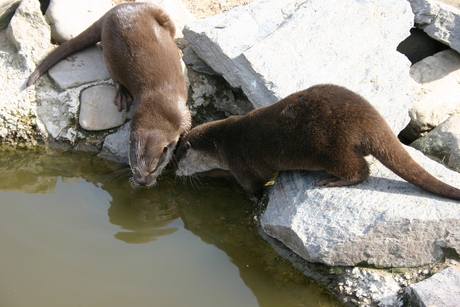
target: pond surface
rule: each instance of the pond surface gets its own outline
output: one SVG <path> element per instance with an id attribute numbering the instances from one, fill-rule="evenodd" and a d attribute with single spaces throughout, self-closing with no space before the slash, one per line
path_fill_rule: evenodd
<path id="1" fill-rule="evenodd" d="M 254 219 L 255 206 L 234 182 L 215 180 L 184 181 L 176 178 L 170 169 L 164 174 L 154 189 L 132 189 L 127 181 L 130 175 L 128 167 L 86 154 L 51 151 L 42 154 L 23 152 L 0 154 L 0 306 L 16 307 L 29 306 L 201 306 L 265 306 L 342 306 L 339 302 L 321 286 L 298 271 L 287 261 L 281 258 L 260 235 Z"/>

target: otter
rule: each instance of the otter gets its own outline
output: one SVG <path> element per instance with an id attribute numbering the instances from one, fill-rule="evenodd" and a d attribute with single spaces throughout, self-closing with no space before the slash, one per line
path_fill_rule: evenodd
<path id="1" fill-rule="evenodd" d="M 115 6 L 82 33 L 61 45 L 48 55 L 29 77 L 27 86 L 31 85 L 50 68 L 63 59 L 80 50 L 101 42 L 106 65 L 113 80 L 117 93 L 114 101 L 119 111 L 123 109 L 128 110 L 132 104 L 134 110 L 131 122 L 129 161 L 133 175 L 131 182 L 141 186 L 150 187 L 154 185 L 158 176 L 170 160 L 181 135 L 191 128 L 191 116 L 186 104 L 187 92 L 181 64 L 181 53 L 174 40 L 175 26 L 169 15 L 161 8 L 149 3 L 125 3 Z"/>
<path id="2" fill-rule="evenodd" d="M 385 120 L 371 104 L 357 93 L 340 86 L 328 84 L 321 84 L 293 94 L 271 105 L 254 110 L 243 116 L 234 116 L 221 120 L 200 125 L 194 128 L 180 141 L 175 158 L 177 176 L 188 176 L 217 168 L 230 171 L 239 183 L 253 199 L 260 197 L 265 183 L 271 179 L 276 172 L 284 170 L 325 170 L 329 176 L 318 181 L 317 185 L 330 187 L 354 185 L 364 181 L 370 176 L 369 167 L 364 157 L 371 154 L 392 171 L 405 180 L 431 193 L 460 201 L 460 190 L 444 183 L 432 176 L 411 158 Z"/>

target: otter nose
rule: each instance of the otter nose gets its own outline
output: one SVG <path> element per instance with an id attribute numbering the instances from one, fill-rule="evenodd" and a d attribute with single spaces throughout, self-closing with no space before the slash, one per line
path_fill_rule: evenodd
<path id="1" fill-rule="evenodd" d="M 146 178 L 142 178 L 138 176 L 135 176 L 134 178 L 136 183 L 141 186 L 145 186 L 147 185 L 147 181 Z"/>

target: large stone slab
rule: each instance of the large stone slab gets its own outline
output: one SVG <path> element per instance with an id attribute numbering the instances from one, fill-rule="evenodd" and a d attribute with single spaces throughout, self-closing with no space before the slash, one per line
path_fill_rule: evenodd
<path id="1" fill-rule="evenodd" d="M 431 306 L 454 307 L 459 306 L 460 302 L 460 272 L 452 266 L 436 274 L 431 277 L 416 284 L 411 285 L 406 291 L 409 295 L 414 306 Z"/>
<path id="2" fill-rule="evenodd" d="M 460 10 L 455 7 L 436 0 L 408 0 L 410 3 L 415 16 L 415 23 L 427 33 L 431 37 L 448 45 L 455 50 L 460 51 Z"/>
<path id="3" fill-rule="evenodd" d="M 102 51 L 99 47 L 95 46 L 80 51 L 59 62 L 49 70 L 49 74 L 60 87 L 64 89 L 96 81 L 102 81 L 110 78 L 110 75 L 105 64 Z"/>
<path id="4" fill-rule="evenodd" d="M 285 172 L 281 174 L 268 194 L 269 200 L 266 210 L 261 217 L 262 228 L 269 234 L 282 242 L 306 260 L 336 266 L 353 266 L 366 263 L 380 267 L 408 267 L 419 266 L 439 260 L 443 257 L 443 248 L 448 247 L 460 252 L 460 202 L 432 195 L 402 180 L 379 162 L 375 162 L 371 169 L 371 177 L 365 182 L 355 186 L 335 188 L 318 187 L 315 182 L 324 176 L 325 172 Z M 458 187 L 460 180 L 460 174 L 449 170 L 440 164 L 429 159 L 415 149 L 407 147 L 408 151 L 427 170 L 436 177 L 445 182 Z"/>
<path id="5" fill-rule="evenodd" d="M 259 107 L 270 104 L 292 93 L 318 83 L 333 83 L 345 86 L 359 93 L 372 102 L 389 122 L 393 129 L 398 132 L 408 123 L 407 112 L 411 105 L 409 95 L 412 90 L 409 74 L 410 61 L 396 50 L 398 44 L 408 36 L 413 23 L 413 16 L 409 3 L 405 1 L 377 0 L 370 1 L 340 0 L 323 1 L 319 0 L 303 1 L 261 0 L 235 9 L 227 13 L 188 24 L 184 30 L 185 37 L 198 55 L 217 72 L 221 74 L 233 87 L 241 87 L 255 107 Z"/>

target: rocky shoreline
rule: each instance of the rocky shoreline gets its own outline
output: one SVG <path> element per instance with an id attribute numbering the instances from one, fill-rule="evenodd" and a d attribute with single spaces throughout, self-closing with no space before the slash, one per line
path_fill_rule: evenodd
<path id="1" fill-rule="evenodd" d="M 168 10 L 181 30 L 177 32 L 177 41 L 184 54 L 184 72 L 189 82 L 189 104 L 196 124 L 247 112 L 280 99 L 290 93 L 318 83 L 337 83 L 356 91 L 372 102 L 403 140 L 433 158 L 444 163 L 448 169 L 410 148 L 416 160 L 442 180 L 457 185 L 460 174 L 449 169 L 460 170 L 459 145 L 460 79 L 460 28 L 456 23 L 460 15 L 458 7 L 433 0 L 418 1 L 376 0 L 365 4 L 359 1 L 301 1 L 261 0 L 206 19 L 197 20 L 180 1 L 168 1 Z M 318 273 L 305 260 L 327 264 L 336 277 L 329 287 L 345 304 L 360 306 L 378 306 L 429 305 L 436 296 L 428 294 L 431 289 L 441 296 L 440 287 L 452 289 L 446 296 L 459 301 L 460 204 L 421 192 L 387 171 L 373 161 L 372 178 L 357 188 L 326 190 L 316 188 L 313 183 L 316 174 L 282 173 L 261 206 L 268 206 L 259 219 L 262 229 L 294 250 L 296 255 L 276 240 L 262 233 L 275 249 L 310 276 L 321 281 Z M 32 148 L 40 145 L 97 152 L 105 158 L 126 163 L 130 113 L 119 113 L 111 101 L 115 91 L 104 64 L 100 48 L 96 46 L 78 53 L 57 65 L 33 87 L 25 88 L 25 81 L 38 62 L 54 47 L 50 40 L 63 41 L 80 32 L 114 4 L 109 0 L 81 1 L 70 13 L 83 23 L 70 27 L 77 22 L 70 18 L 65 0 L 52 1 L 45 18 L 37 0 L 8 0 L 0 4 L 0 77 L 3 85 L 0 89 L 4 102 L 0 107 L 0 143 L 2 150 Z M 440 305 L 448 306 L 448 300 Z"/>

